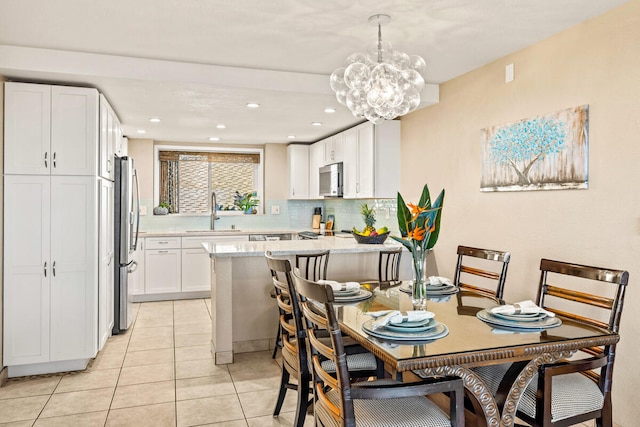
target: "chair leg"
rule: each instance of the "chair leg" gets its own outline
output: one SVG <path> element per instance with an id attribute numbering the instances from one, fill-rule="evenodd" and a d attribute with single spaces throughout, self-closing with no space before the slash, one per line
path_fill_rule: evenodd
<path id="1" fill-rule="evenodd" d="M 380 359 L 376 357 L 376 375 L 377 379 L 384 379 L 385 377 L 384 362 Z"/>
<path id="2" fill-rule="evenodd" d="M 308 374 L 301 374 L 299 378 L 297 390 L 298 392 L 296 412 L 295 419 L 294 427 L 303 427 L 306 417 L 307 413 L 307 409 L 309 402 L 309 383 L 310 379 Z"/>
<path id="3" fill-rule="evenodd" d="M 281 346 L 280 344 L 281 336 L 281 326 L 279 322 L 278 325 L 277 333 L 276 337 L 274 347 L 272 355 L 272 359 L 275 359 L 277 352 L 278 348 L 282 347 Z"/>
<path id="4" fill-rule="evenodd" d="M 284 366 L 282 368 L 282 372 L 280 388 L 275 408 L 273 414 L 274 418 L 278 416 L 282 407 L 285 397 L 287 389 L 287 385 L 289 384 L 290 374 Z"/>

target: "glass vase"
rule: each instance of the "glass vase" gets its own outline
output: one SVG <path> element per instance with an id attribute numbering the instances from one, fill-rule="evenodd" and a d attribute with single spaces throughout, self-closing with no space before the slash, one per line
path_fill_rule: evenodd
<path id="1" fill-rule="evenodd" d="M 427 310 L 427 301 L 426 286 L 427 282 L 425 274 L 425 260 L 427 251 L 423 251 L 420 247 L 416 247 L 412 252 L 413 264 L 413 275 L 412 296 L 411 294 L 413 309 L 416 310 Z"/>

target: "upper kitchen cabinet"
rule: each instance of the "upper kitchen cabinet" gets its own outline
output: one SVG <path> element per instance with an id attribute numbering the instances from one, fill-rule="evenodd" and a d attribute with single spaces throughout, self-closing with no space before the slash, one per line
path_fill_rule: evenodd
<path id="1" fill-rule="evenodd" d="M 98 115 L 98 93 L 96 89 L 6 82 L 5 90 L 5 173 L 10 174 L 45 175 L 95 175 L 97 167 Z"/>
<path id="2" fill-rule="evenodd" d="M 288 173 L 289 185 L 288 199 L 309 199 L 309 146 L 307 145 L 292 144 L 287 146 Z"/>
<path id="3" fill-rule="evenodd" d="M 324 166 L 325 146 L 322 140 L 313 144 L 309 148 L 309 198 L 313 199 L 317 199 L 321 198 L 319 191 L 319 171 L 320 167 Z"/>
<path id="4" fill-rule="evenodd" d="M 324 148 L 324 165 L 333 163 L 342 162 L 344 157 L 344 133 L 340 133 L 330 137 L 322 141 Z"/>
<path id="5" fill-rule="evenodd" d="M 104 96 L 100 94 L 100 137 L 99 142 L 100 176 L 110 180 L 114 180 L 114 158 L 116 134 L 115 129 L 119 124 L 117 118 L 108 102 Z"/>
<path id="6" fill-rule="evenodd" d="M 400 153 L 400 121 L 385 121 L 377 125 L 367 122 L 343 132 L 344 138 L 344 156 L 343 163 L 344 177 L 343 198 L 395 198 L 399 187 Z"/>

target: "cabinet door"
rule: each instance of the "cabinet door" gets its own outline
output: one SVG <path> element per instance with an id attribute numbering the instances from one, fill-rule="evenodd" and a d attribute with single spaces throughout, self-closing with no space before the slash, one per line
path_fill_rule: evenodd
<path id="1" fill-rule="evenodd" d="M 333 162 L 342 162 L 344 159 L 344 133 L 339 134 L 332 137 L 333 145 Z"/>
<path id="2" fill-rule="evenodd" d="M 98 155 L 97 151 L 98 141 L 98 94 L 95 89 L 60 86 L 52 86 L 51 93 L 51 157 L 52 166 L 51 173 L 57 175 L 97 175 Z"/>
<path id="3" fill-rule="evenodd" d="M 129 280 L 128 284 L 130 290 L 133 295 L 143 295 L 145 292 L 145 254 L 144 250 L 145 244 L 145 239 L 138 238 L 138 246 L 131 259 L 136 263 L 136 267 L 129 275 Z"/>
<path id="4" fill-rule="evenodd" d="M 4 366 L 46 362 L 49 361 L 50 280 L 51 276 L 50 249 L 50 178 L 46 176 L 5 176 L 4 191 L 4 336 Z"/>
<path id="5" fill-rule="evenodd" d="M 181 249 L 174 249 L 152 250 L 147 249 L 145 252 L 145 294 L 168 293 L 180 292 L 181 286 Z"/>
<path id="6" fill-rule="evenodd" d="M 343 172 L 344 176 L 343 183 L 343 198 L 357 198 L 358 176 L 358 133 L 355 127 L 344 132 L 344 151 Z"/>
<path id="7" fill-rule="evenodd" d="M 193 249 L 182 249 L 182 284 L 181 288 L 182 292 L 207 291 L 211 291 L 210 259 L 209 254 L 202 248 L 197 248 Z"/>
<path id="8" fill-rule="evenodd" d="M 98 347 L 100 350 L 111 333 L 113 327 L 114 313 L 114 267 L 113 263 L 114 257 L 113 214 L 113 182 L 101 178 L 99 190 L 99 235 L 98 239 L 99 243 L 99 265 L 98 302 L 99 306 L 98 310 L 99 338 Z"/>
<path id="9" fill-rule="evenodd" d="M 296 144 L 287 146 L 288 164 L 289 190 L 289 199 L 307 199 L 309 196 L 309 145 L 294 145 Z"/>
<path id="10" fill-rule="evenodd" d="M 77 359 L 94 357 L 97 350 L 98 334 L 98 220 L 97 179 L 93 177 L 71 176 L 52 176 L 51 181 L 51 292 L 50 337 L 51 361 Z"/>
<path id="11" fill-rule="evenodd" d="M 317 142 L 310 146 L 309 165 L 309 197 L 313 199 L 316 198 L 320 198 L 319 189 L 319 168 L 324 164 L 323 160 L 324 152 L 324 146 L 321 142 Z"/>
<path id="12" fill-rule="evenodd" d="M 113 125 L 114 127 L 114 153 L 119 157 L 125 156 L 126 152 L 123 145 L 123 134 L 120 122 L 114 111 L 113 113 L 114 121 Z"/>
<path id="13" fill-rule="evenodd" d="M 50 142 L 51 138 L 51 87 L 47 85 L 18 83 L 6 82 L 5 87 L 5 106 L 4 173 L 9 174 L 23 174 L 48 175 L 51 164 Z"/>
<path id="14" fill-rule="evenodd" d="M 356 192 L 358 198 L 370 198 L 374 197 L 374 161 L 375 157 L 374 134 L 374 125 L 371 123 L 364 123 L 356 128 L 358 133 L 358 150 L 357 161 L 358 165 L 357 169 L 358 178 Z"/>
<path id="15" fill-rule="evenodd" d="M 99 162 L 100 174 L 103 178 L 113 180 L 114 168 L 114 152 L 112 132 L 113 119 L 111 110 L 108 103 L 103 95 L 100 95 L 99 118 L 100 128 L 99 140 L 100 154 Z"/>

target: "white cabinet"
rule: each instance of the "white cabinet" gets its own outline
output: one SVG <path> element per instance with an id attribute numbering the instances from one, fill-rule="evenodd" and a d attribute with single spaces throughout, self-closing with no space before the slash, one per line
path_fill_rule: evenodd
<path id="1" fill-rule="evenodd" d="M 181 288 L 182 292 L 211 291 L 211 282 L 210 257 L 203 247 L 201 243 L 216 243 L 230 241 L 248 241 L 248 235 L 236 235 L 232 236 L 214 236 L 216 237 L 204 236 L 182 237 L 182 273 Z"/>
<path id="2" fill-rule="evenodd" d="M 145 238 L 139 238 L 136 250 L 132 255 L 132 259 L 135 263 L 135 266 L 129 275 L 128 283 L 131 293 L 136 296 L 145 294 L 145 253 L 144 255 L 145 242 Z"/>
<path id="3" fill-rule="evenodd" d="M 385 121 L 378 125 L 367 122 L 357 126 L 344 132 L 344 158 L 343 162 L 344 178 L 344 198 L 395 198 L 400 184 L 400 121 Z"/>
<path id="4" fill-rule="evenodd" d="M 119 122 L 108 102 L 104 96 L 100 94 L 100 105 L 99 109 L 100 121 L 100 138 L 99 142 L 100 162 L 100 176 L 107 179 L 114 180 L 114 158 L 117 128 L 119 129 Z"/>
<path id="5" fill-rule="evenodd" d="M 5 248 L 12 248 L 5 251 L 4 276 L 4 364 L 8 366 L 92 358 L 96 354 L 98 341 L 97 288 L 96 284 L 98 258 L 97 229 L 97 184 L 95 177 L 47 176 L 10 176 L 5 176 L 4 219 Z"/>
<path id="6" fill-rule="evenodd" d="M 314 199 L 321 198 L 319 192 L 319 168 L 325 164 L 324 160 L 325 150 L 325 145 L 321 141 L 311 145 L 309 148 L 309 198 Z"/>
<path id="7" fill-rule="evenodd" d="M 181 292 L 181 260 L 180 237 L 172 238 L 146 238 L 145 261 L 145 294 L 172 293 Z"/>
<path id="8" fill-rule="evenodd" d="M 96 89 L 7 82 L 5 86 L 5 174 L 70 175 L 95 175 L 97 167 L 98 113 L 98 93 Z"/>
<path id="9" fill-rule="evenodd" d="M 99 234 L 98 238 L 99 244 L 98 303 L 99 304 L 98 333 L 98 349 L 101 350 L 112 331 L 114 319 L 114 235 L 114 209 L 113 182 L 99 178 Z"/>
<path id="10" fill-rule="evenodd" d="M 324 165 L 333 163 L 342 162 L 344 158 L 344 134 L 340 133 L 322 141 L 324 148 Z"/>
<path id="11" fill-rule="evenodd" d="M 292 144 L 287 147 L 289 188 L 288 199 L 309 199 L 309 145 L 304 145 Z"/>

